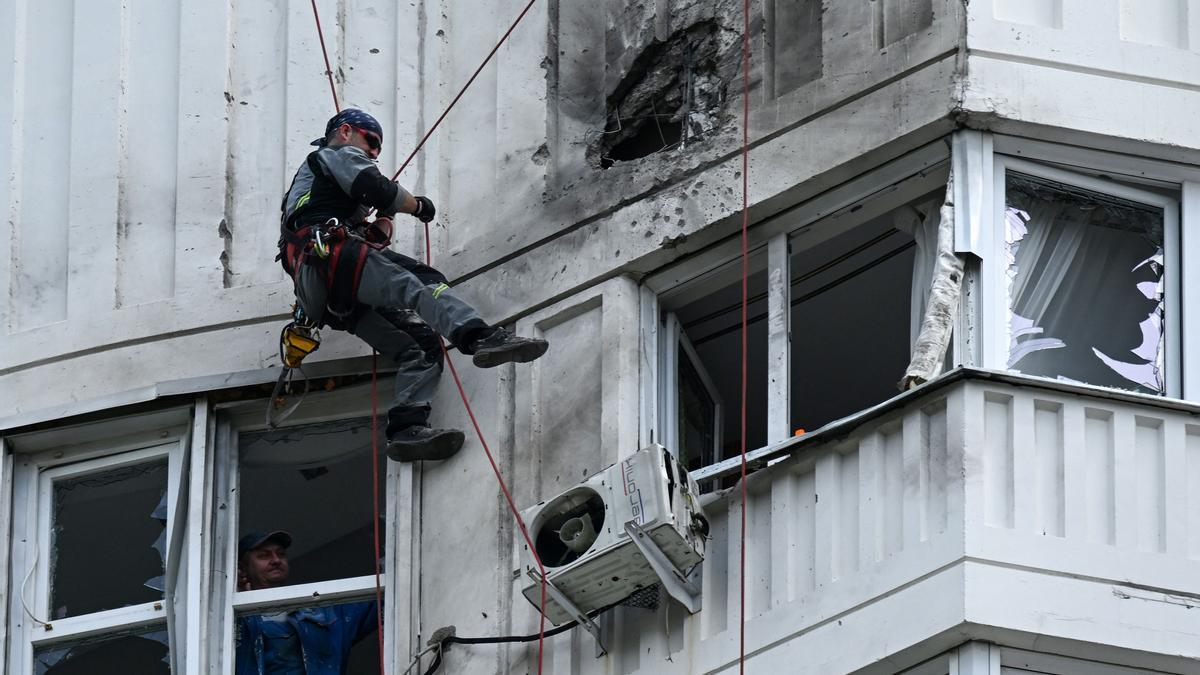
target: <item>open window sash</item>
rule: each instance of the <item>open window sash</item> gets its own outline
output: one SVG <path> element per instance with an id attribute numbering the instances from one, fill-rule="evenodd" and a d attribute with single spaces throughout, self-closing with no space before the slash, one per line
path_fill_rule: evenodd
<path id="1" fill-rule="evenodd" d="M 660 343 L 660 395 L 663 445 L 671 452 L 691 471 L 713 464 L 720 459 L 723 426 L 724 404 L 712 379 L 674 313 L 664 315 L 662 336 Z"/>

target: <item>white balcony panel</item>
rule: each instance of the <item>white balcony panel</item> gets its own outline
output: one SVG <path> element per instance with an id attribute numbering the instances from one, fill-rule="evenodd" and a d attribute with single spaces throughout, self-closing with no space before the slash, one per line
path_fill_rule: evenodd
<path id="1" fill-rule="evenodd" d="M 1191 404 L 978 371 L 958 372 L 858 418 L 816 431 L 789 457 L 749 476 L 746 512 L 746 645 L 749 667 L 769 672 L 898 672 L 973 637 L 1024 645 L 1035 636 L 1065 653 L 1091 643 L 1108 646 L 1092 657 L 1166 648 L 1162 630 L 1200 632 L 1200 620 L 1184 611 L 1200 569 L 1200 497 L 1200 434 Z M 583 673 L 618 672 L 657 673 L 736 672 L 740 623 L 741 493 L 735 485 L 706 506 L 713 532 L 703 570 L 703 611 L 692 617 L 666 599 L 657 611 L 623 607 L 603 622 L 611 656 L 595 660 L 590 637 L 556 638 L 554 672 Z M 1179 654 L 1179 658 L 1200 658 L 1200 646 Z"/>

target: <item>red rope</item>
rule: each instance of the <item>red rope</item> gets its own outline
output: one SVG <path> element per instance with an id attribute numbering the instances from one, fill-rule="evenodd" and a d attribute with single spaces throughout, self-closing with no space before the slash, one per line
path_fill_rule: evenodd
<path id="1" fill-rule="evenodd" d="M 327 52 L 317 7 L 316 0 L 311 0 L 312 7 L 321 49 L 326 68 L 325 73 L 328 79 L 335 107 L 335 112 L 341 112 L 341 107 L 338 98 L 334 81 L 331 67 Z"/>
<path id="2" fill-rule="evenodd" d="M 748 374 L 747 358 L 748 342 L 747 334 L 748 290 L 748 227 L 749 223 L 748 202 L 749 107 L 750 33 L 750 0 L 743 0 L 744 25 L 743 30 L 743 132 L 742 163 L 742 214 L 741 237 L 742 276 L 741 339 L 741 378 L 740 443 L 741 461 L 740 472 L 741 494 L 740 569 L 739 673 L 745 674 L 746 572 L 747 473 L 746 450 L 746 433 Z"/>
<path id="3" fill-rule="evenodd" d="M 541 588 L 538 652 L 538 674 L 543 672 L 545 625 L 546 571 L 526 526 L 497 465 L 471 407 L 464 388 L 444 341 L 439 339 L 443 353 L 473 426 L 500 487 L 536 563 L 540 574 Z M 378 519 L 379 506 L 378 483 L 378 463 L 377 358 L 373 351 L 372 380 L 372 457 L 375 548 L 376 596 L 379 609 L 377 614 L 381 673 L 385 672 L 382 626 L 382 611 L 379 554 L 380 549 Z M 536 0 L 530 0 L 447 107 L 426 132 L 392 177 L 394 181 L 408 165 L 447 116 L 532 7 Z M 312 0 L 313 13 L 335 107 L 340 112 L 341 108 L 337 96 L 316 2 Z M 432 265 L 431 247 L 428 222 L 425 226 L 426 264 Z"/>
<path id="4" fill-rule="evenodd" d="M 470 402 L 449 352 L 444 341 L 439 338 L 439 343 L 469 417 L 486 455 L 488 461 L 524 539 L 538 567 L 540 575 L 539 633 L 538 646 L 538 671 L 539 675 L 543 672 L 544 641 L 545 633 L 546 571 L 531 537 L 487 443 L 471 407 Z M 431 246 L 429 232 L 429 224 L 425 223 L 426 264 L 432 267 Z"/>
<path id="5" fill-rule="evenodd" d="M 377 351 L 373 350 L 372 359 L 371 395 L 372 425 L 372 516 L 374 539 L 375 595 L 377 607 L 377 635 L 379 654 L 379 665 L 381 675 L 386 673 L 385 649 L 384 645 L 382 587 L 380 563 L 380 532 L 379 521 L 380 515 L 378 425 L 377 355 Z"/>
<path id="6" fill-rule="evenodd" d="M 393 182 L 400 175 L 457 103 L 497 52 L 532 7 L 536 0 L 529 0 L 528 3 L 492 49 L 446 108 L 427 131 L 412 151 L 406 158 L 392 177 Z"/>

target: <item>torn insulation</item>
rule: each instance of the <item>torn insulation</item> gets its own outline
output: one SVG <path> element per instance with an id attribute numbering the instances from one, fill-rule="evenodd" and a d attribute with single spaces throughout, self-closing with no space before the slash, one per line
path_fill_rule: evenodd
<path id="1" fill-rule="evenodd" d="M 911 361 L 899 385 L 902 390 L 908 390 L 936 377 L 942 370 L 960 300 L 964 262 L 955 252 L 954 237 L 953 171 L 951 171 L 944 200 L 938 212 L 939 218 L 936 229 L 936 253 L 933 265 L 933 273 L 919 331 L 914 341 Z M 926 217 L 917 227 L 929 227 L 925 232 L 913 232 L 918 241 L 932 239 L 930 218 Z"/>

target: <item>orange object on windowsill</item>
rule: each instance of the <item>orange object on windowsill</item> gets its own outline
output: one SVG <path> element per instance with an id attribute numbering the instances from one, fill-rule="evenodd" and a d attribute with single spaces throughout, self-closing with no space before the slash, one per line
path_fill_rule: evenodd
<path id="1" fill-rule="evenodd" d="M 795 430 L 794 435 L 795 436 L 799 437 L 804 435 L 808 432 L 803 428 L 799 428 Z"/>

